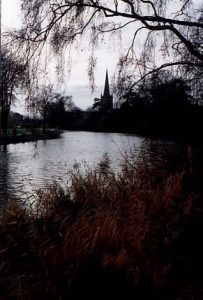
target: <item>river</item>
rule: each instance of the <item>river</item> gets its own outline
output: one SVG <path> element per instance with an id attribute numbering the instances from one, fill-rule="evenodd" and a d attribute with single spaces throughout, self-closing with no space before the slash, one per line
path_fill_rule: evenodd
<path id="1" fill-rule="evenodd" d="M 127 134 L 109 133 L 81 132 L 65 131 L 59 139 L 47 140 L 42 141 L 7 145 L 6 147 L 1 146 L 0 157 L 0 199 L 2 204 L 8 199 L 27 198 L 38 189 L 44 187 L 45 185 L 56 181 L 65 186 L 68 176 L 68 171 L 72 168 L 80 167 L 82 169 L 87 165 L 91 168 L 96 166 L 106 152 L 107 153 L 113 169 L 118 172 L 123 154 L 133 148 L 134 153 L 138 156 L 142 150 L 154 152 L 154 162 L 166 154 L 169 148 L 174 147 L 175 143 L 164 141 L 151 141 L 147 144 L 145 138 L 134 135 Z"/>
<path id="2" fill-rule="evenodd" d="M 10 144 L 5 147 L 1 145 L 0 158 L 0 199 L 5 199 L 17 196 L 26 196 L 33 191 L 46 185 L 54 180 L 63 184 L 67 179 L 67 174 L 70 169 L 77 166 L 82 168 L 86 165 L 93 167 L 101 160 L 104 154 L 108 153 L 108 156 L 112 162 L 112 166 L 116 168 L 122 152 L 123 154 L 128 148 L 133 147 L 139 150 L 143 140 L 143 138 L 127 134 L 107 133 L 83 132 L 65 131 L 59 139 L 45 140 L 35 142 Z"/>

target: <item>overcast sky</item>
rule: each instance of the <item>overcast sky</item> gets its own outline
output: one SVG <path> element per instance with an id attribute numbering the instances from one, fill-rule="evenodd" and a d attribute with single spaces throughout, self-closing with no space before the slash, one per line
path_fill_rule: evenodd
<path id="1" fill-rule="evenodd" d="M 93 98 L 99 96 L 103 90 L 106 68 L 109 72 L 110 81 L 111 81 L 111 77 L 115 70 L 119 55 L 119 49 L 115 50 L 115 45 L 111 45 L 107 42 L 103 42 L 103 49 L 98 51 L 99 57 L 97 61 L 97 66 L 95 76 L 96 91 L 92 96 L 89 86 L 89 82 L 87 76 L 87 52 L 83 51 L 79 51 L 79 53 L 73 53 L 72 70 L 70 77 L 68 73 L 65 79 L 64 88 L 67 92 L 67 93 L 72 95 L 74 100 L 75 104 L 82 108 L 85 108 L 93 104 Z M 20 0 L 2 0 L 2 30 L 8 29 L 10 27 L 15 28 L 21 26 L 20 17 Z M 199 6 L 199 5 L 203 4 L 203 0 L 194 0 L 195 5 Z"/>
<path id="2" fill-rule="evenodd" d="M 99 52 L 100 57 L 97 62 L 97 67 L 95 75 L 95 84 L 96 86 L 95 91 L 92 96 L 87 75 L 87 69 L 88 65 L 87 60 L 87 55 L 84 51 L 80 51 L 73 56 L 72 66 L 72 71 L 69 77 L 68 73 L 65 79 L 64 88 L 68 94 L 71 94 L 76 105 L 82 108 L 86 108 L 92 105 L 94 97 L 99 97 L 103 89 L 105 78 L 106 68 L 109 72 L 110 82 L 112 74 L 115 70 L 118 59 L 118 52 L 116 56 L 114 49 L 106 43 L 104 46 L 104 50 Z M 2 31 L 7 29 L 12 28 L 20 27 L 21 23 L 20 18 L 20 0 L 2 0 Z M 17 106 L 16 110 L 22 111 L 22 107 Z"/>

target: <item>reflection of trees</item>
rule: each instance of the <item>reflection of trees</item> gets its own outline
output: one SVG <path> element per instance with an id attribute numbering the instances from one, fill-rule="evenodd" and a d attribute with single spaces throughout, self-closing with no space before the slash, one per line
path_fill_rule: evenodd
<path id="1" fill-rule="evenodd" d="M 170 175 L 181 174 L 183 180 L 182 183 L 184 185 L 184 189 L 185 193 L 190 192 L 197 194 L 196 201 L 197 202 L 201 199 L 201 206 L 203 206 L 201 196 L 203 193 L 202 180 L 203 182 L 203 152 L 201 147 L 193 145 L 193 146 L 170 141 L 162 140 L 155 140 L 147 139 L 143 141 L 140 150 L 138 160 L 139 165 L 143 165 L 145 171 L 155 183 L 160 183 L 165 181 Z"/>
<path id="2" fill-rule="evenodd" d="M 167 174 L 170 174 L 182 170 L 186 165 L 189 161 L 188 146 L 174 142 L 165 140 L 159 140 L 145 139 L 142 144 L 140 150 L 138 160 L 149 166 L 149 167 L 153 169 L 153 172 L 157 172 L 165 170 Z"/>
<path id="3" fill-rule="evenodd" d="M 7 145 L 0 145 L 0 207 L 4 206 L 7 201 L 8 201 L 9 197 L 9 187 L 8 178 L 9 174 L 8 170 L 9 166 L 9 159 L 7 151 Z"/>

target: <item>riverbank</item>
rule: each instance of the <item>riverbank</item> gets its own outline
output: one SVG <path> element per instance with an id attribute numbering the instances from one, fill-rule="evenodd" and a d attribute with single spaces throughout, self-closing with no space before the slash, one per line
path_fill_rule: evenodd
<path id="1" fill-rule="evenodd" d="M 172 140 L 188 144 L 192 144 L 203 145 L 203 141 L 201 137 L 200 130 L 202 127 L 203 113 L 202 109 L 191 106 L 190 110 L 178 112 L 175 110 L 168 114 L 167 111 L 163 114 L 161 112 L 157 113 L 150 111 L 130 110 L 132 109 L 127 110 L 115 109 L 104 114 L 96 111 L 80 111 L 66 112 L 61 118 L 57 119 L 57 127 L 61 128 L 64 130 L 81 131 L 108 132 L 134 134 L 151 138 Z M 56 124 L 54 123 L 49 126 L 56 126 Z"/>
<path id="2" fill-rule="evenodd" d="M 23 128 L 21 128 L 17 130 L 16 129 L 15 133 L 12 131 L 8 131 L 8 134 L 5 136 L 1 136 L 0 139 L 0 145 L 9 144 L 22 143 L 34 141 L 39 140 L 51 139 L 60 137 L 61 131 L 57 129 L 48 129 L 44 130 L 40 129 L 30 130 Z"/>
<path id="3" fill-rule="evenodd" d="M 23 207 L 18 204 L 12 204 L 1 213 L 0 220 L 0 295 L 1 299 L 74 299 L 80 296 L 92 299 L 109 296 L 142 299 L 202 299 L 202 276 L 203 264 L 201 240 L 201 229 L 203 224 L 202 197 L 202 173 L 193 169 L 194 158 L 188 152 L 188 158 L 180 161 L 177 154 L 174 154 L 174 165 L 152 166 L 145 157 L 136 164 L 126 156 L 123 161 L 122 170 L 117 177 L 111 169 L 108 159 L 104 158 L 94 170 L 87 169 L 86 173 L 80 173 L 79 168 L 71 172 L 68 186 L 63 190 L 57 183 L 37 193 L 35 203 Z"/>

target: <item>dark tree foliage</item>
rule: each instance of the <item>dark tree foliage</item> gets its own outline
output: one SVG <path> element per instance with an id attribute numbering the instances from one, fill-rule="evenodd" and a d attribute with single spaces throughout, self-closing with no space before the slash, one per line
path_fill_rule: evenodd
<path id="1" fill-rule="evenodd" d="M 189 99 L 189 92 L 190 90 L 183 79 L 179 79 L 175 78 L 163 84 L 160 84 L 156 86 L 153 86 L 151 90 L 152 99 L 151 101 L 157 106 L 158 106 L 162 107 L 166 109 L 170 108 L 175 109 L 184 109 L 184 107 L 189 105 L 190 104 Z"/>
<path id="2" fill-rule="evenodd" d="M 17 99 L 17 95 L 19 91 L 26 87 L 28 82 L 27 79 L 28 79 L 27 66 L 21 60 L 19 56 L 10 50 L 9 51 L 8 47 L 3 46 L 1 54 L 1 77 L 0 92 L 1 122 L 0 126 L 5 135 L 7 131 L 8 116 L 9 115 L 11 104 Z"/>
<path id="3" fill-rule="evenodd" d="M 93 110 L 100 111 L 101 109 L 101 99 L 97 98 L 95 98 L 94 101 L 92 108 Z"/>
<path id="4" fill-rule="evenodd" d="M 35 94 L 30 95 L 29 99 L 27 99 L 28 108 L 31 112 L 39 114 L 43 120 L 43 128 L 45 131 L 46 123 L 50 123 L 53 125 L 55 125 L 59 123 L 59 119 L 64 117 L 65 112 L 73 110 L 75 106 L 72 100 L 72 97 L 67 95 L 62 95 L 53 91 L 53 85 L 50 84 L 46 85 L 41 85 L 41 86 L 35 93 Z"/>
<path id="5" fill-rule="evenodd" d="M 38 89 L 35 92 L 35 94 L 31 94 L 26 100 L 26 101 L 28 105 L 28 110 L 34 113 L 40 114 L 43 120 L 43 130 L 45 130 L 45 129 L 47 118 L 48 111 L 50 106 L 54 100 L 53 93 L 52 88 L 53 90 L 53 86 L 49 84 L 50 85 L 43 85 Z"/>
<path id="6" fill-rule="evenodd" d="M 174 77 L 168 72 L 162 70 L 161 73 L 154 74 L 147 78 L 145 78 L 145 82 L 136 86 L 136 90 L 132 91 L 125 95 L 125 100 L 121 106 L 121 112 L 123 120 L 127 128 L 134 128 L 135 131 L 146 134 L 150 134 L 159 136 L 180 138 L 188 134 L 191 136 L 190 132 L 194 133 L 198 131 L 197 123 L 199 123 L 200 117 L 196 114 L 195 108 L 192 104 L 191 90 L 183 79 Z"/>
<path id="7" fill-rule="evenodd" d="M 143 82 L 136 86 L 136 90 L 128 92 L 125 96 L 125 100 L 121 107 L 122 109 L 126 109 L 131 108 L 138 109 L 142 107 L 153 106 L 163 110 L 173 109 L 182 109 L 190 104 L 191 96 L 191 91 L 189 87 L 186 83 L 182 78 L 176 78 L 172 76 L 169 72 L 163 71 L 162 72 L 154 73 Z"/>
<path id="8" fill-rule="evenodd" d="M 51 103 L 50 103 L 47 114 L 47 120 L 50 126 L 53 127 L 62 127 L 62 129 L 67 121 L 66 119 L 67 115 L 67 112 L 72 112 L 76 110 L 77 110 L 77 108 L 74 104 L 71 96 L 66 96 L 59 94 L 54 93 L 54 101 Z"/>

